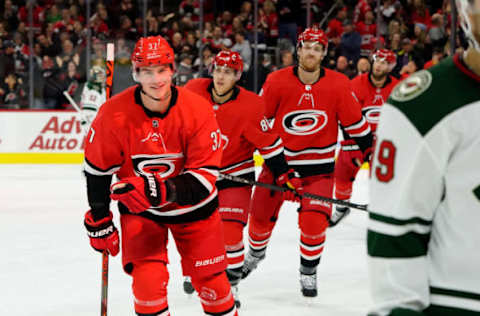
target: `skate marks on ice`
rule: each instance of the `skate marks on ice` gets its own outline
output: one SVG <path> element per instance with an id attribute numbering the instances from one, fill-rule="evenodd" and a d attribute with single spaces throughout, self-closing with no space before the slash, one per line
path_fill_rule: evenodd
<path id="1" fill-rule="evenodd" d="M 0 314 L 22 316 L 32 315 L 51 316 L 63 316 L 67 312 L 70 316 L 98 315 L 100 304 L 101 255 L 91 250 L 83 225 L 83 216 L 88 207 L 86 199 L 84 179 L 79 165 L 0 165 L 0 238 L 4 256 L 0 262 L 0 281 L 3 285 L 0 289 Z M 338 226 L 328 231 L 325 251 L 318 272 L 319 296 L 306 303 L 300 292 L 298 235 L 296 205 L 288 202 L 284 206 L 270 243 L 266 258 L 248 278 L 240 283 L 241 315 L 261 316 L 314 315 L 342 316 L 365 315 L 370 302 L 367 285 L 365 238 L 366 213 L 354 211 Z M 169 248 L 170 266 L 169 303 L 172 316 L 203 315 L 196 293 L 189 297 L 183 293 L 180 261 L 172 239 Z M 110 260 L 109 289 L 109 314 L 113 316 L 134 316 L 131 291 L 131 279 L 122 270 L 120 256 Z M 366 202 L 365 197 L 354 195 L 352 202 Z M 115 215 L 115 225 L 119 227 L 117 209 L 111 205 Z"/>

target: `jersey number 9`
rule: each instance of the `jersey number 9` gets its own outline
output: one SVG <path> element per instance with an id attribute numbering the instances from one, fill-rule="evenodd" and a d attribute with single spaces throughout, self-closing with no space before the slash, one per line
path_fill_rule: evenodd
<path id="1" fill-rule="evenodd" d="M 375 174 L 378 180 L 382 182 L 388 182 L 392 180 L 394 176 L 394 167 L 396 152 L 396 148 L 392 142 L 388 140 L 383 140 L 380 145 L 378 149 L 378 155 L 377 159 L 379 165 L 375 169 Z"/>

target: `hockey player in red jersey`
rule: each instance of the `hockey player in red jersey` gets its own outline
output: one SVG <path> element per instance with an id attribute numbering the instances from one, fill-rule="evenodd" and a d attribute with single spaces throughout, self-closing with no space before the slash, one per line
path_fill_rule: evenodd
<path id="1" fill-rule="evenodd" d="M 212 73 L 213 79 L 196 79 L 189 81 L 186 87 L 207 99 L 214 109 L 222 136 L 223 155 L 220 169 L 221 173 L 242 177 L 251 180 L 255 180 L 253 153 L 257 148 L 263 157 L 268 168 L 272 171 L 275 179 L 286 179 L 290 176 L 294 177 L 294 171 L 288 167 L 283 152 L 283 144 L 281 139 L 276 133 L 272 133 L 265 116 L 265 105 L 261 97 L 236 85 L 243 71 L 243 60 L 238 52 L 221 51 L 215 57 L 212 64 Z M 244 258 L 243 229 L 247 222 L 252 190 L 251 186 L 222 179 L 216 182 L 219 190 L 219 208 L 224 226 L 225 242 L 228 264 L 227 275 L 231 283 L 236 301 L 239 307 L 237 286 L 241 278 Z M 292 192 L 287 192 L 283 198 L 294 199 Z M 279 180 L 278 184 L 284 184 Z"/>
<path id="2" fill-rule="evenodd" d="M 223 229 L 218 211 L 218 193 L 215 185 L 222 154 L 220 131 L 210 104 L 201 97 L 184 88 L 172 86 L 172 77 L 174 73 L 174 52 L 165 39 L 160 36 L 140 38 L 135 47 L 132 56 L 133 77 L 139 84 L 128 89 L 108 100 L 100 109 L 87 136 L 85 152 L 85 171 L 87 182 L 88 201 L 91 208 L 85 215 L 85 224 L 92 247 L 99 251 L 107 250 L 113 256 L 119 252 L 119 234 L 112 221 L 113 214 L 109 211 L 110 198 L 118 201 L 122 236 L 122 262 L 125 272 L 133 277 L 132 287 L 136 315 L 169 315 L 167 298 L 168 270 L 167 246 L 168 230 L 172 234 L 181 257 L 183 274 L 190 275 L 205 313 L 209 315 L 238 315 L 225 270 L 227 266 L 223 237 Z M 113 174 L 120 180 L 110 187 Z"/>
<path id="3" fill-rule="evenodd" d="M 327 49 L 328 39 L 321 30 L 308 28 L 300 34 L 297 42 L 298 66 L 291 66 L 274 72 L 269 75 L 262 89 L 262 95 L 266 104 L 266 118 L 274 118 L 273 131 L 279 134 L 284 143 L 284 153 L 288 163 L 301 177 L 301 186 L 307 192 L 330 197 L 333 193 L 333 183 L 334 157 L 338 134 L 338 121 L 342 124 L 351 137 L 355 140 L 362 150 L 362 160 L 371 151 L 372 139 L 369 126 L 362 114 L 360 106 L 354 97 L 347 76 L 320 66 Z M 302 295 L 312 297 L 317 295 L 316 272 L 324 246 L 326 230 L 331 213 L 331 204 L 303 197 L 300 204 L 298 225 L 300 229 L 300 279 Z M 245 278 L 265 256 L 266 248 L 277 218 L 283 200 L 279 194 L 257 187 L 252 200 L 252 207 L 249 222 L 249 250 L 246 256 L 243 272 Z M 269 183 L 273 183 L 273 176 L 268 168 L 264 168 L 258 181 Z"/>
<path id="4" fill-rule="evenodd" d="M 396 55 L 392 51 L 385 49 L 375 50 L 371 57 L 372 65 L 370 73 L 359 75 L 351 81 L 352 88 L 362 108 L 362 112 L 367 120 L 373 133 L 375 132 L 378 122 L 381 107 L 385 102 L 398 81 L 395 77 L 391 76 L 390 73 L 396 65 Z M 349 200 L 352 193 L 353 182 L 359 169 L 358 163 L 353 161 L 360 159 L 362 154 L 359 147 L 355 144 L 355 140 L 347 139 L 341 142 L 341 147 L 336 165 L 334 174 L 335 182 L 335 198 L 343 200 Z M 333 227 L 350 212 L 349 208 L 336 205 L 330 221 L 330 226 Z"/>

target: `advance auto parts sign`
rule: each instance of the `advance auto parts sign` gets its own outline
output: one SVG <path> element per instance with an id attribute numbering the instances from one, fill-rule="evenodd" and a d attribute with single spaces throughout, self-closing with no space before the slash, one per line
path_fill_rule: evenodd
<path id="1" fill-rule="evenodd" d="M 81 126 L 79 115 L 75 112 L 43 112 L 0 111 L 0 152 L 7 153 L 49 152 L 79 153 L 83 152 L 84 144 L 84 133 Z"/>

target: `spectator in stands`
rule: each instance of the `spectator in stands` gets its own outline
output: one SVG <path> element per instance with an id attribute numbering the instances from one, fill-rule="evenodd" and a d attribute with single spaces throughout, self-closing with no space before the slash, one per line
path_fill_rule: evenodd
<path id="1" fill-rule="evenodd" d="M 412 59 L 405 65 L 404 65 L 400 71 L 400 78 L 403 79 L 407 78 L 407 77 L 420 69 L 423 69 L 420 67 L 424 66 L 419 64 L 418 60 L 414 59 Z"/>
<path id="2" fill-rule="evenodd" d="M 227 36 L 232 33 L 232 20 L 233 18 L 231 12 L 227 10 L 222 13 L 222 15 L 217 18 L 217 25 L 219 25 L 222 29 L 222 30 L 225 34 Z"/>
<path id="3" fill-rule="evenodd" d="M 178 56 L 182 53 L 183 49 L 183 38 L 181 33 L 180 32 L 176 32 L 172 37 L 171 46 L 173 49 L 176 56 Z"/>
<path id="4" fill-rule="evenodd" d="M 190 80 L 194 78 L 193 70 L 192 67 L 192 63 L 193 59 L 191 55 L 186 53 L 182 53 L 184 54 L 181 54 L 179 59 L 180 61 L 176 71 L 176 78 L 175 76 L 177 86 L 183 86 Z"/>
<path id="5" fill-rule="evenodd" d="M 24 43 L 24 38 L 20 33 L 16 32 L 13 37 L 13 41 L 15 46 L 14 48 L 15 52 L 14 54 L 15 62 L 15 73 L 20 76 L 26 77 L 28 68 L 29 56 L 31 52 L 30 48 Z"/>
<path id="6" fill-rule="evenodd" d="M 4 41 L 8 39 L 9 35 L 6 26 L 6 21 L 1 21 L 0 19 L 0 40 Z"/>
<path id="7" fill-rule="evenodd" d="M 252 7 L 252 3 L 249 1 L 243 1 L 243 2 L 240 9 L 240 13 L 237 15 L 240 19 L 242 23 L 244 28 L 248 31 L 252 30 L 254 26 L 254 20 Z"/>
<path id="8" fill-rule="evenodd" d="M 411 7 L 410 5 L 409 23 L 413 25 L 417 23 L 419 23 L 423 24 L 427 27 L 429 27 L 431 22 L 431 18 L 430 13 L 428 9 L 425 4 L 425 0 L 413 0 Z"/>
<path id="9" fill-rule="evenodd" d="M 73 43 L 68 39 L 66 39 L 62 44 L 62 51 L 60 54 L 55 57 L 56 66 L 66 72 L 69 61 L 73 61 L 77 67 L 80 63 L 80 58 L 79 54 L 74 51 Z"/>
<path id="10" fill-rule="evenodd" d="M 254 91 L 254 92 L 258 93 L 266 80 L 267 76 L 272 72 L 276 70 L 272 62 L 272 58 L 270 54 L 266 53 L 265 53 L 261 55 L 261 64 L 259 68 L 258 79 L 259 77 L 257 89 L 259 91 Z M 292 63 L 293 65 L 293 61 L 292 59 Z M 293 60 L 293 55 L 292 58 Z M 253 86 L 252 89 L 253 90 Z"/>
<path id="11" fill-rule="evenodd" d="M 297 45 L 296 44 L 297 32 L 297 24 L 296 19 L 299 13 L 299 4 L 297 0 L 279 0 L 277 4 L 278 13 L 279 19 L 279 38 L 288 38 L 293 46 Z"/>
<path id="12" fill-rule="evenodd" d="M 347 9 L 346 7 L 342 7 L 340 8 L 339 8 L 335 17 L 329 21 L 328 26 L 326 32 L 326 34 L 329 40 L 333 42 L 336 47 L 340 44 L 341 37 L 343 33 L 343 21 L 346 19 L 347 15 Z"/>
<path id="13" fill-rule="evenodd" d="M 207 45 L 203 47 L 202 56 L 202 58 L 197 58 L 194 63 L 194 67 L 201 68 L 201 72 L 199 70 L 198 77 L 208 78 L 206 77 L 211 77 L 209 73 L 209 68 L 215 56 L 213 53 L 212 48 L 208 45 Z"/>
<path id="14" fill-rule="evenodd" d="M 83 24 L 85 23 L 85 18 L 82 14 L 79 8 L 76 4 L 71 4 L 69 8 L 70 13 L 72 21 L 78 21 Z"/>
<path id="15" fill-rule="evenodd" d="M 278 38 L 279 34 L 278 23 L 278 16 L 276 12 L 275 4 L 270 0 L 266 0 L 263 4 L 262 16 L 260 18 L 260 25 L 265 35 L 265 41 L 266 45 L 271 47 L 276 45 Z"/>
<path id="16" fill-rule="evenodd" d="M 203 29 L 204 34 L 203 34 L 202 38 L 212 38 L 213 36 L 214 26 L 211 21 L 206 21 L 204 24 L 204 31 Z"/>
<path id="17" fill-rule="evenodd" d="M 0 106 L 4 109 L 20 109 L 22 105 L 25 106 L 25 98 L 26 94 L 22 87 L 22 80 L 14 73 L 9 73 L 0 84 Z"/>
<path id="18" fill-rule="evenodd" d="M 0 53 L 0 78 L 6 78 L 6 76 L 12 73 L 15 73 L 15 45 L 12 40 L 7 40 L 3 42 L 3 48 Z"/>
<path id="19" fill-rule="evenodd" d="M 215 26 L 214 28 L 212 42 L 212 46 L 216 51 L 227 50 L 233 45 L 232 41 L 227 37 L 225 37 L 220 26 Z"/>
<path id="20" fill-rule="evenodd" d="M 295 62 L 293 54 L 290 50 L 283 50 L 281 53 L 281 65 L 279 65 L 278 69 L 284 68 L 287 67 L 294 65 Z"/>
<path id="21" fill-rule="evenodd" d="M 119 17 L 125 15 L 129 17 L 131 21 L 134 21 L 137 16 L 137 14 L 136 1 L 130 0 L 121 0 L 118 13 L 115 15 Z"/>
<path id="22" fill-rule="evenodd" d="M 398 55 L 398 52 L 402 49 L 401 45 L 402 47 L 401 41 L 402 43 L 402 38 L 400 33 L 392 33 L 390 37 L 390 42 L 389 46 L 391 51 L 392 51 Z"/>
<path id="23" fill-rule="evenodd" d="M 69 32 L 73 31 L 73 19 L 72 19 L 70 14 L 70 10 L 66 8 L 65 8 L 60 11 L 61 13 L 61 18 L 59 21 L 55 22 L 53 27 L 55 32 L 67 31 Z"/>
<path id="24" fill-rule="evenodd" d="M 18 11 L 18 19 L 26 25 L 30 26 L 29 21 L 29 11 L 31 7 L 32 11 L 33 25 L 30 25 L 36 28 L 40 28 L 43 21 L 44 12 L 44 8 L 39 5 L 33 1 L 26 1 L 25 5 L 21 7 Z"/>
<path id="25" fill-rule="evenodd" d="M 353 21 L 355 24 L 359 22 L 360 21 L 364 20 L 364 19 L 366 12 L 372 11 L 372 8 L 370 4 L 371 2 L 371 0 L 359 0 L 357 4 L 354 9 L 354 14 Z"/>
<path id="26" fill-rule="evenodd" d="M 355 30 L 360 34 L 361 38 L 361 42 L 360 55 L 364 57 L 368 57 L 372 52 L 375 48 L 372 44 L 371 39 L 375 37 L 377 33 L 377 26 L 375 22 L 375 18 L 372 11 L 367 11 L 364 16 L 364 20 L 358 22 L 355 26 Z"/>
<path id="27" fill-rule="evenodd" d="M 231 48 L 232 51 L 237 52 L 241 55 L 244 64 L 243 71 L 244 73 L 248 71 L 250 66 L 252 62 L 252 54 L 251 47 L 249 41 L 244 37 L 246 37 L 244 32 L 238 32 L 236 33 L 235 34 L 235 43 Z"/>
<path id="28" fill-rule="evenodd" d="M 342 73 L 348 77 L 350 79 L 352 79 L 354 76 L 355 78 L 355 71 L 352 67 L 351 65 L 352 65 L 347 58 L 348 57 L 343 56 L 339 56 L 337 59 L 336 66 L 336 71 Z"/>
<path id="29" fill-rule="evenodd" d="M 355 30 L 351 20 L 346 19 L 343 23 L 344 32 L 341 38 L 340 49 L 340 54 L 346 57 L 348 61 L 356 65 L 357 61 L 360 56 L 361 41 L 361 37 L 359 33 Z"/>
<path id="30" fill-rule="evenodd" d="M 73 24 L 73 31 L 70 35 L 70 39 L 75 47 L 84 47 L 86 42 L 86 30 L 83 24 L 78 20 L 76 20 Z"/>
<path id="31" fill-rule="evenodd" d="M 17 13 L 18 7 L 13 4 L 12 0 L 5 0 L 4 5 L 4 11 L 2 15 L 2 20 L 6 21 L 7 23 L 7 30 L 12 31 L 16 30 L 18 26 L 19 21 L 17 17 Z"/>
<path id="32" fill-rule="evenodd" d="M 231 29 L 226 31 L 225 35 L 229 37 L 234 38 L 236 33 L 241 32 L 246 33 L 246 31 L 240 18 L 240 17 L 237 16 L 233 18 L 232 23 Z"/>
<path id="33" fill-rule="evenodd" d="M 179 8 L 179 13 L 180 15 L 190 17 L 193 21 L 197 21 L 199 20 L 200 6 L 200 1 L 196 0 L 184 0 L 180 3 Z"/>
<path id="34" fill-rule="evenodd" d="M 377 21 L 377 25 L 380 29 L 380 33 L 386 37 L 389 33 L 388 28 L 390 24 L 401 12 L 402 5 L 399 0 L 385 0 L 380 7 L 381 17 L 380 21 Z"/>
<path id="35" fill-rule="evenodd" d="M 435 65 L 441 61 L 444 57 L 444 53 L 442 48 L 440 47 L 435 47 L 433 50 L 432 59 L 428 61 L 425 63 L 423 68 L 426 69 L 427 69 Z"/>
<path id="36" fill-rule="evenodd" d="M 431 27 L 428 31 L 428 37 L 430 41 L 433 46 L 443 46 L 445 43 L 447 39 L 446 31 L 445 26 L 444 19 L 443 15 L 439 14 L 440 13 L 435 13 L 432 17 L 432 23 Z"/>
<path id="37" fill-rule="evenodd" d="M 48 23 L 52 23 L 54 24 L 62 19 L 62 17 L 58 7 L 56 4 L 53 4 L 47 12 L 46 14 L 45 21 Z"/>
<path id="38" fill-rule="evenodd" d="M 426 43 L 427 38 L 426 31 L 426 25 L 425 25 L 421 23 L 416 23 L 414 27 L 414 34 L 412 40 L 413 45 L 414 43 L 414 53 L 417 55 L 422 56 L 423 61 L 424 60 L 429 59 L 432 54 L 431 53 L 431 46 Z"/>
<path id="39" fill-rule="evenodd" d="M 184 46 L 183 48 L 183 52 L 188 54 L 191 55 L 197 56 L 198 54 L 198 47 L 199 43 L 197 43 L 197 38 L 195 37 L 195 33 L 192 31 L 190 31 L 186 33 Z M 212 42 L 213 44 L 213 39 Z"/>
<path id="40" fill-rule="evenodd" d="M 124 38 L 129 41 L 135 41 L 139 35 L 137 31 L 129 17 L 126 15 L 124 15 L 120 17 L 120 28 L 116 30 L 115 31 L 117 37 L 121 37 Z M 157 21 L 156 20 L 153 16 L 151 19 L 153 19 L 155 23 Z"/>
<path id="41" fill-rule="evenodd" d="M 369 59 L 365 57 L 362 57 L 358 60 L 357 65 L 357 71 L 356 75 L 360 75 L 365 73 L 369 73 L 371 68 L 371 65 Z"/>

